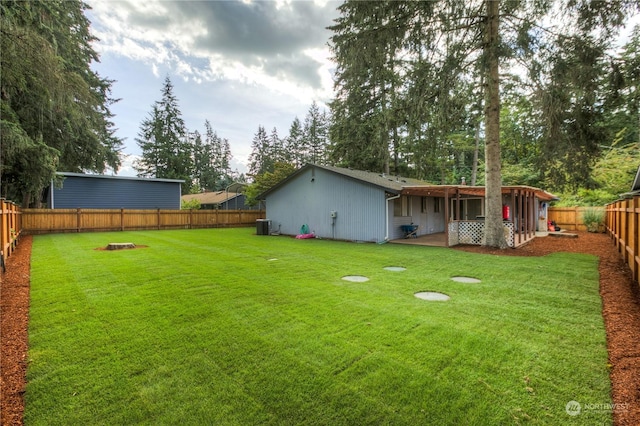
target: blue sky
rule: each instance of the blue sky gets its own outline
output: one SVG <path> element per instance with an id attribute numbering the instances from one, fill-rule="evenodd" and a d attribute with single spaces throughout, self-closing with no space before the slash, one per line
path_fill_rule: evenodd
<path id="1" fill-rule="evenodd" d="M 136 175 L 130 164 L 141 153 L 135 140 L 142 122 L 148 115 L 154 102 L 159 101 L 165 76 L 171 79 L 188 130 L 204 132 L 204 123 L 207 118 L 219 136 L 229 140 L 233 157 L 233 167 L 245 173 L 253 137 L 259 126 L 264 126 L 269 134 L 275 126 L 281 138 L 286 136 L 295 116 L 303 120 L 314 99 L 322 108 L 332 98 L 332 66 L 328 44 L 331 33 L 326 29 L 337 15 L 338 1 L 138 1 L 87 0 L 91 9 L 86 14 L 91 22 L 92 33 L 100 40 L 93 44 L 101 59 L 92 66 L 102 77 L 113 80 L 112 97 L 121 100 L 112 106 L 117 136 L 124 139 L 123 162 L 119 175 Z"/>

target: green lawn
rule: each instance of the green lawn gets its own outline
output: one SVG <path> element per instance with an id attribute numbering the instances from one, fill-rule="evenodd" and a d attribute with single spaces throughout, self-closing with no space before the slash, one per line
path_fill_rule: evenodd
<path id="1" fill-rule="evenodd" d="M 564 408 L 572 399 L 587 405 L 611 403 L 605 336 L 598 287 L 597 259 L 593 256 L 561 253 L 541 258 L 520 258 L 470 254 L 449 249 L 386 244 L 382 245 L 258 236 L 253 228 L 227 229 L 45 235 L 34 237 L 31 265 L 30 345 L 25 423 L 85 425 L 142 424 L 317 425 L 390 424 L 396 425 L 581 424 L 611 423 L 611 412 L 592 409 L 570 417 Z M 452 297 L 448 302 L 431 302 L 414 298 L 415 291 L 441 291 Z M 132 250 L 99 251 L 110 242 L 131 242 L 149 247 Z M 456 283 L 449 278 L 460 275 L 478 278 L 481 284 Z M 369 282 L 355 283 L 340 279 L 347 274 L 369 276 Z M 406 272 L 388 272 L 384 266 L 405 266 Z"/>

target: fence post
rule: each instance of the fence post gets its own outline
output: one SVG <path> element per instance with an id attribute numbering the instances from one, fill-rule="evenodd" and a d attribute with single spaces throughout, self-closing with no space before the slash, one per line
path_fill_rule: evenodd
<path id="1" fill-rule="evenodd" d="M 639 197 L 634 197 L 634 199 L 628 200 L 628 204 L 627 215 L 629 216 L 628 227 L 629 232 L 626 253 L 627 262 L 632 272 L 633 278 L 636 282 L 638 279 L 638 265 L 636 261 L 638 254 L 638 236 L 637 219 L 636 204 Z"/>

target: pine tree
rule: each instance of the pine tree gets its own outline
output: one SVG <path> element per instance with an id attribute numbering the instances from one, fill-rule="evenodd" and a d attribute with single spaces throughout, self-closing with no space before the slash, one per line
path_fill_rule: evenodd
<path id="1" fill-rule="evenodd" d="M 327 117 L 325 113 L 321 113 L 317 104 L 314 100 L 305 118 L 303 133 L 303 144 L 307 149 L 307 161 L 316 164 L 326 164 L 326 151 L 328 143 L 328 128 Z"/>
<path id="2" fill-rule="evenodd" d="M 252 151 L 249 158 L 249 170 L 248 174 L 254 178 L 262 173 L 273 171 L 273 167 L 274 163 L 272 155 L 272 151 L 269 139 L 263 126 L 259 126 L 257 133 L 254 136 L 252 143 Z"/>
<path id="3" fill-rule="evenodd" d="M 203 143 L 201 134 L 196 129 L 189 137 L 192 143 L 193 159 L 193 172 L 192 179 L 193 185 L 191 189 L 191 193 L 196 193 L 200 192 L 206 188 L 206 178 L 207 180 L 206 172 L 210 161 L 208 157 L 208 153 Z"/>
<path id="4" fill-rule="evenodd" d="M 278 135 L 277 128 L 274 127 L 271 132 L 271 134 L 269 137 L 269 147 L 271 160 L 273 163 L 280 162 L 286 162 L 285 158 L 288 156 L 284 148 L 284 142 Z"/>
<path id="5" fill-rule="evenodd" d="M 101 77 L 91 69 L 91 63 L 100 59 L 91 44 L 97 39 L 90 33 L 90 23 L 84 14 L 88 6 L 80 1 L 4 1 L 0 3 L 0 66 L 3 74 L 0 83 L 0 169 L 3 195 L 20 202 L 26 207 L 34 200 L 38 204 L 40 194 L 54 177 L 57 170 L 76 172 L 88 171 L 103 172 L 107 166 L 117 170 L 120 164 L 119 152 L 123 142 L 115 137 L 110 106 L 115 101 L 110 96 L 111 81 Z"/>
<path id="6" fill-rule="evenodd" d="M 304 146 L 303 131 L 302 125 L 297 116 L 290 126 L 288 137 L 285 140 L 285 150 L 288 154 L 286 161 L 292 163 L 297 168 L 303 166 L 307 161 L 307 154 Z"/>
<path id="7" fill-rule="evenodd" d="M 192 153 L 192 148 L 189 142 L 187 131 L 178 105 L 178 101 L 173 92 L 173 86 L 169 77 L 167 75 L 162 90 L 162 99 L 154 104 L 149 117 L 142 122 L 138 136 L 136 140 L 142 152 L 141 158 L 135 166 L 139 176 L 144 177 L 166 178 L 171 179 L 182 179 L 186 181 L 182 186 L 183 193 L 189 193 L 191 186 L 191 171 L 193 166 Z"/>
<path id="8" fill-rule="evenodd" d="M 222 190 L 234 180 L 230 169 L 231 153 L 229 143 L 227 139 L 220 138 L 212 128 L 210 123 L 207 119 L 205 122 L 205 139 L 200 152 L 193 158 L 197 158 L 196 165 L 196 170 L 201 178 L 201 188 L 211 191 Z"/>

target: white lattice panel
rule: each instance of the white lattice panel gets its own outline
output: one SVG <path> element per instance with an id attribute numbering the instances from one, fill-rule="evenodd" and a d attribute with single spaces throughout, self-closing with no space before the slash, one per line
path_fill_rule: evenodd
<path id="1" fill-rule="evenodd" d="M 460 244 L 481 245 L 484 243 L 484 221 L 458 221 L 449 223 L 449 246 Z M 504 228 L 504 233 L 506 242 L 509 247 L 514 247 L 514 227 L 512 222 L 506 222 L 503 224 Z"/>

